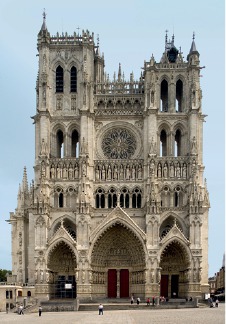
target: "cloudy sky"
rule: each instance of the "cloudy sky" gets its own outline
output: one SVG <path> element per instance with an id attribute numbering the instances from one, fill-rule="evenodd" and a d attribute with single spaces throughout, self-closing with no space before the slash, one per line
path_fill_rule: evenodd
<path id="1" fill-rule="evenodd" d="M 30 117 L 35 115 L 35 84 L 38 70 L 37 43 L 37 35 L 41 27 L 43 7 L 47 14 L 47 26 L 50 34 L 54 35 L 58 32 L 72 34 L 78 28 L 94 32 L 96 40 L 99 34 L 101 52 L 105 54 L 105 69 L 111 79 L 120 62 L 127 80 L 133 70 L 136 80 L 140 75 L 144 60 L 149 60 L 152 54 L 158 62 L 164 50 L 165 30 L 168 30 L 169 38 L 174 33 L 176 47 L 181 49 L 186 59 L 191 45 L 193 32 L 195 32 L 195 42 L 200 55 L 201 66 L 206 66 L 202 71 L 201 85 L 203 93 L 203 113 L 207 115 L 204 127 L 204 159 L 205 171 L 204 176 L 207 180 L 211 206 L 209 217 L 209 275 L 212 276 L 222 266 L 223 254 L 225 249 L 224 236 L 225 230 L 224 157 L 225 141 L 224 126 L 225 122 L 224 109 L 225 38 L 224 33 L 224 19 L 225 15 L 224 0 L 187 1 L 145 0 L 116 0 L 112 1 L 100 0 L 93 1 L 55 0 L 0 0 L 0 40 L 1 44 L 0 65 L 0 100 L 1 122 L 0 133 L 2 146 L 0 164 L 0 268 L 11 269 L 11 228 L 5 220 L 9 219 L 9 212 L 14 211 L 17 205 L 17 199 L 18 187 L 22 180 L 24 166 L 27 167 L 28 178 L 29 184 L 33 178 L 34 152 L 34 126 Z"/>

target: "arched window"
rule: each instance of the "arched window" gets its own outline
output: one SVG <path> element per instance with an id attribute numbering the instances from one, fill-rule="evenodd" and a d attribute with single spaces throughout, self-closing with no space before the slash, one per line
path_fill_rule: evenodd
<path id="1" fill-rule="evenodd" d="M 168 112 L 168 82 L 165 80 L 164 79 L 161 83 L 161 94 L 160 98 L 161 100 L 161 104 L 160 111 L 164 112 Z"/>
<path id="2" fill-rule="evenodd" d="M 100 188 L 98 190 L 97 188 L 96 195 L 96 208 L 105 208 L 105 197 L 104 190 Z"/>
<path id="3" fill-rule="evenodd" d="M 75 208 L 76 206 L 76 192 L 73 187 L 69 187 L 68 189 L 67 187 L 66 194 L 66 207 Z"/>
<path id="4" fill-rule="evenodd" d="M 59 65 L 56 70 L 56 92 L 63 92 L 64 85 L 64 81 L 63 68 Z"/>
<path id="5" fill-rule="evenodd" d="M 62 208 L 63 206 L 63 193 L 60 193 L 59 196 L 59 207 Z"/>
<path id="6" fill-rule="evenodd" d="M 181 132 L 180 130 L 177 130 L 175 134 L 175 148 L 174 153 L 175 151 L 175 156 L 181 156 Z"/>
<path id="7" fill-rule="evenodd" d="M 182 112 L 182 107 L 183 91 L 183 84 L 181 80 L 178 80 L 176 84 L 176 112 Z"/>
<path id="8" fill-rule="evenodd" d="M 161 158 L 163 156 L 167 156 L 167 138 L 166 131 L 164 130 L 162 130 L 160 136 L 160 154 Z"/>
<path id="9" fill-rule="evenodd" d="M 133 191 L 132 198 L 132 208 L 141 208 L 142 203 L 141 196 L 141 190 L 139 188 L 135 188 Z"/>
<path id="10" fill-rule="evenodd" d="M 183 195 L 181 189 L 180 185 L 179 187 L 178 185 L 175 189 L 174 194 L 174 207 L 181 207 L 183 204 Z"/>
<path id="11" fill-rule="evenodd" d="M 128 189 L 125 188 L 121 190 L 120 199 L 120 207 L 125 208 L 129 208 L 129 193 Z"/>
<path id="12" fill-rule="evenodd" d="M 79 135 L 77 131 L 75 129 L 72 133 L 71 140 L 71 157 L 78 157 L 79 155 Z"/>
<path id="13" fill-rule="evenodd" d="M 54 207 L 56 208 L 60 208 L 64 207 L 63 190 L 63 189 L 59 187 L 55 189 L 54 200 Z"/>
<path id="14" fill-rule="evenodd" d="M 71 77 L 71 81 L 70 88 L 71 92 L 77 92 L 77 71 L 76 67 L 73 66 L 71 69 L 70 75 Z"/>
<path id="15" fill-rule="evenodd" d="M 57 156 L 58 158 L 62 158 L 64 155 L 64 139 L 63 132 L 60 130 L 58 130 L 56 136 L 56 140 L 57 152 Z"/>
<path id="16" fill-rule="evenodd" d="M 168 186 L 165 186 L 162 191 L 161 194 L 161 206 L 164 207 L 170 207 L 170 190 Z"/>
<path id="17" fill-rule="evenodd" d="M 112 187 L 109 191 L 108 196 L 108 208 L 115 208 L 117 205 L 117 197 L 116 190 L 113 188 Z"/>

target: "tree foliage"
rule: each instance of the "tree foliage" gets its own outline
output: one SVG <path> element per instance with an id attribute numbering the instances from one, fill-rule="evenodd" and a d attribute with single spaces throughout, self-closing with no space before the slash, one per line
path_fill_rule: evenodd
<path id="1" fill-rule="evenodd" d="M 12 271 L 4 269 L 0 269 L 0 282 L 7 281 L 7 274 L 12 274 Z"/>

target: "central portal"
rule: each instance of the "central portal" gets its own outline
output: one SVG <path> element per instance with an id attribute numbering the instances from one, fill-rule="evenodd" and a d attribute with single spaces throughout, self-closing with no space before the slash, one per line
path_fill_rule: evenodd
<path id="1" fill-rule="evenodd" d="M 125 298 L 129 297 L 129 270 L 127 269 L 109 269 L 108 272 L 108 297 L 111 298 Z"/>

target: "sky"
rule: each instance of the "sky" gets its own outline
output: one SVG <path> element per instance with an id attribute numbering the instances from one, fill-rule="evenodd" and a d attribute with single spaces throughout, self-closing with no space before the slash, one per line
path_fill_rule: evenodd
<path id="1" fill-rule="evenodd" d="M 42 15 L 44 7 L 47 15 L 46 21 L 48 30 L 52 36 L 58 32 L 72 34 L 79 29 L 94 32 L 95 40 L 99 37 L 100 51 L 104 53 L 105 61 L 105 69 L 111 80 L 120 63 L 125 74 L 125 79 L 129 79 L 130 73 L 134 73 L 135 79 L 139 78 L 144 61 L 149 61 L 152 53 L 158 63 L 164 50 L 165 33 L 167 29 L 169 38 L 175 35 L 175 47 L 181 47 L 185 60 L 190 50 L 193 32 L 195 32 L 195 43 L 200 55 L 200 64 L 206 68 L 202 69 L 201 86 L 203 94 L 202 106 L 203 114 L 207 115 L 204 125 L 204 163 L 205 167 L 204 176 L 207 180 L 211 206 L 209 214 L 209 276 L 213 276 L 221 268 L 225 249 L 225 116 L 224 112 L 225 102 L 224 94 L 225 90 L 225 44 L 224 23 L 225 15 L 224 0 L 187 1 L 179 0 L 170 1 L 162 0 L 115 0 L 111 2 L 104 0 L 88 0 L 84 1 L 56 0 L 0 0 L 0 105 L 1 119 L 0 136 L 2 145 L 1 150 L 0 169 L 0 268 L 12 270 L 11 251 L 11 227 L 6 221 L 9 217 L 9 212 L 14 212 L 17 205 L 17 197 L 19 185 L 22 181 L 24 165 L 27 169 L 28 180 L 30 184 L 34 175 L 33 171 L 34 161 L 34 126 L 30 117 L 35 116 L 36 100 L 35 88 L 38 69 L 37 44 L 37 35 L 41 27 L 43 19 Z"/>

